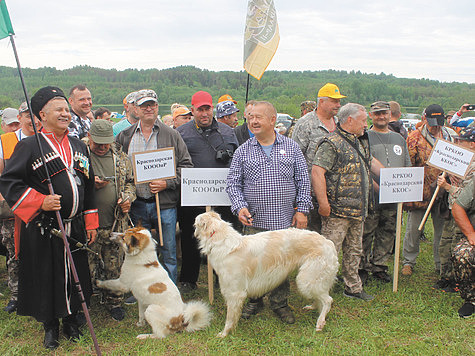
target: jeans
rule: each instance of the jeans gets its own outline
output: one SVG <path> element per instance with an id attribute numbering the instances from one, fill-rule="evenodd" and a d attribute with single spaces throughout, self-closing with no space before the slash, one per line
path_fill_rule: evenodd
<path id="1" fill-rule="evenodd" d="M 162 258 L 164 267 L 168 273 L 172 281 L 176 284 L 177 280 L 177 269 L 176 246 L 175 234 L 176 232 L 176 223 L 177 219 L 176 208 L 170 208 L 168 209 L 160 209 L 163 242 L 163 246 L 157 245 L 157 248 Z M 158 239 L 158 222 L 155 202 L 147 202 L 137 199 L 132 204 L 130 212 L 131 218 L 135 226 L 140 220 L 142 226 L 150 230 L 152 229 L 156 229 Z"/>

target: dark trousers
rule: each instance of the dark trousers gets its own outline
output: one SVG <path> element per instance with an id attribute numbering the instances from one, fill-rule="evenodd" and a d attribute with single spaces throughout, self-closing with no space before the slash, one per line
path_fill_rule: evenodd
<path id="1" fill-rule="evenodd" d="M 198 240 L 194 237 L 194 229 L 193 225 L 197 216 L 205 211 L 205 207 L 187 207 L 178 207 L 178 220 L 181 232 L 181 240 L 182 264 L 179 279 L 180 282 L 196 283 L 198 279 L 200 269 L 201 259 Z M 223 220 L 235 223 L 237 219 L 231 212 L 228 206 L 212 208 L 214 211 L 218 212 Z"/>

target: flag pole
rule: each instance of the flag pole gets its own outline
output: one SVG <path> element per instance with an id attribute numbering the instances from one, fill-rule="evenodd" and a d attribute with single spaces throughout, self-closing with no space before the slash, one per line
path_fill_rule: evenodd
<path id="1" fill-rule="evenodd" d="M 246 91 L 245 100 L 245 104 L 247 104 L 248 100 L 249 85 L 250 83 L 250 76 L 248 72 L 247 77 Z"/>
<path id="2" fill-rule="evenodd" d="M 79 297 L 94 344 L 95 350 L 97 355 L 101 355 L 101 351 L 99 347 L 92 323 L 90 317 L 83 293 L 81 288 L 78 275 L 72 256 L 69 244 L 67 240 L 64 225 L 59 211 L 55 211 L 61 234 L 70 264 L 75 286 Z M 41 159 L 46 172 L 48 189 L 51 195 L 55 195 L 47 166 L 42 146 L 40 142 L 39 134 L 35 123 L 30 101 L 26 88 L 25 82 L 21 68 L 13 36 L 11 33 L 9 35 L 13 50 L 22 86 L 29 112 L 40 154 Z"/>

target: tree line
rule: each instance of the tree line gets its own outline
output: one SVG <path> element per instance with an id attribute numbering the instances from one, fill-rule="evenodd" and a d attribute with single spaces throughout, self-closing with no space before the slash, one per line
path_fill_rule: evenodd
<path id="1" fill-rule="evenodd" d="M 376 100 L 394 100 L 400 103 L 404 111 L 418 113 L 429 104 L 437 103 L 443 106 L 445 110 L 457 110 L 464 102 L 475 104 L 475 84 L 455 82 L 441 82 L 437 80 L 398 78 L 390 74 L 370 74 L 354 71 L 320 70 L 322 71 L 267 71 L 260 81 L 250 78 L 249 99 L 266 100 L 274 104 L 278 112 L 285 112 L 295 117 L 299 116 L 299 104 L 305 100 L 315 100 L 318 89 L 328 82 L 337 84 L 343 94 L 349 97 L 342 102 L 355 102 L 368 106 Z M 97 68 L 84 65 L 62 70 L 51 67 L 45 67 L 36 69 L 24 68 L 23 72 L 30 96 L 37 90 L 46 85 L 53 85 L 62 88 L 67 95 L 70 88 L 77 84 L 85 84 L 91 90 L 94 106 L 114 106 L 119 108 L 125 95 L 129 92 L 144 88 L 156 90 L 164 114 L 168 112 L 170 104 L 177 102 L 189 105 L 194 92 L 201 90 L 209 91 L 216 100 L 222 94 L 229 94 L 238 101 L 238 107 L 242 112 L 244 105 L 247 76 L 246 72 L 221 71 L 217 72 L 190 66 L 182 66 L 166 69 L 130 69 L 122 70 Z M 24 99 L 17 68 L 0 66 L 0 109 L 8 106 L 17 107 Z"/>

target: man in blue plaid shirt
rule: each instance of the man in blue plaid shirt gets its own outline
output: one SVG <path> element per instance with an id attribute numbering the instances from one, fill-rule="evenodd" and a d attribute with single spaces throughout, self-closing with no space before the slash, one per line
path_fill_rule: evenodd
<path id="1" fill-rule="evenodd" d="M 274 127 L 277 115 L 275 108 L 269 102 L 258 102 L 253 105 L 248 120 L 249 129 L 255 136 L 248 140 L 235 151 L 227 180 L 227 192 L 231 201 L 231 209 L 243 224 L 245 234 L 253 234 L 263 231 L 284 229 L 294 226 L 302 229 L 307 227 L 307 215 L 311 207 L 310 183 L 305 158 L 296 142 L 275 132 Z M 283 322 L 291 324 L 295 319 L 288 305 L 287 300 L 289 293 L 289 281 L 287 280 L 269 294 L 270 306 Z M 243 309 L 242 317 L 249 318 L 263 308 L 262 297 L 257 299 L 251 299 Z"/>

